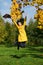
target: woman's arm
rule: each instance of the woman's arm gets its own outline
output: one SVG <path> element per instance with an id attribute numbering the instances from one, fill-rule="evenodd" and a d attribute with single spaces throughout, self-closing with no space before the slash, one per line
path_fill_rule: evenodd
<path id="1" fill-rule="evenodd" d="M 26 21 L 24 19 L 24 25 L 23 23 L 24 27 L 26 25 Z"/>
<path id="2" fill-rule="evenodd" d="M 17 29 L 19 27 L 16 22 L 16 18 L 12 16 L 11 15 L 12 22 L 16 25 Z"/>
<path id="3" fill-rule="evenodd" d="M 26 20 L 27 18 L 25 17 L 23 26 L 24 25 L 25 27 L 26 23 Z"/>
<path id="4" fill-rule="evenodd" d="M 16 25 L 17 29 L 19 27 L 15 21 L 16 20 L 12 20 L 12 22 Z"/>

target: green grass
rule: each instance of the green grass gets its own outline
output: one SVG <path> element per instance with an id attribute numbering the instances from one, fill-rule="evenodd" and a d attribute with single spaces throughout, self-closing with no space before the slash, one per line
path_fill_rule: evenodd
<path id="1" fill-rule="evenodd" d="M 20 48 L 20 50 L 16 50 L 18 49 L 15 47 L 10 47 L 8 48 L 4 46 L 0 46 L 0 65 L 43 65 L 43 47 L 34 47 L 24 48 Z"/>

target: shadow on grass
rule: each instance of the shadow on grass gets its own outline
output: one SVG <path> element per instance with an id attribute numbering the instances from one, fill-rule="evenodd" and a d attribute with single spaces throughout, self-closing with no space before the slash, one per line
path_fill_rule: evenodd
<path id="1" fill-rule="evenodd" d="M 9 55 L 13 58 L 15 58 L 20 59 L 27 56 L 26 54 L 21 54 L 23 55 L 18 56 L 20 55 Z"/>
<path id="2" fill-rule="evenodd" d="M 30 56 L 34 58 L 38 58 L 43 59 L 43 55 L 42 54 L 38 55 L 40 54 L 23 54 L 19 56 L 17 55 L 9 55 L 13 58 L 15 58 L 20 59 L 24 57 L 25 58 Z"/>
<path id="3" fill-rule="evenodd" d="M 11 57 L 19 59 L 25 57 L 23 58 L 28 57 L 29 57 L 29 55 L 34 58 L 38 58 L 43 59 L 43 54 L 40 54 L 43 53 L 43 48 L 40 48 L 30 47 L 27 49 L 25 50 L 29 50 L 29 52 L 19 55 L 10 55 Z M 41 53 L 39 54 L 38 55 L 39 52 Z"/>
<path id="4" fill-rule="evenodd" d="M 0 55 L 0 57 L 6 57 L 4 56 L 8 57 L 8 56 L 12 58 L 15 58 L 20 59 L 27 56 L 26 54 L 23 54 L 19 55 Z"/>
<path id="5" fill-rule="evenodd" d="M 28 54 L 24 53 L 26 54 L 16 55 L 0 55 L 0 57 L 4 56 L 8 56 L 12 58 L 16 58 L 19 59 L 29 57 L 31 56 L 33 58 L 38 58 L 43 59 L 43 54 L 39 54 L 29 53 Z"/>

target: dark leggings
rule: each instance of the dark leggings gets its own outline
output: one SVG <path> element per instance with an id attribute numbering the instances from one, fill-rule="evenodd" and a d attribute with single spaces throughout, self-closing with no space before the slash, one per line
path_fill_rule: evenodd
<path id="1" fill-rule="evenodd" d="M 26 42 L 19 42 L 18 41 L 17 46 L 18 51 L 20 47 L 23 48 L 25 48 L 26 44 Z"/>

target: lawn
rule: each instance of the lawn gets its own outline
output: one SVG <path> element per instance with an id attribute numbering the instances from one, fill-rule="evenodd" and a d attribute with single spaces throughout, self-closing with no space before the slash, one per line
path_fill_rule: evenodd
<path id="1" fill-rule="evenodd" d="M 9 47 L 9 48 L 4 46 L 0 46 L 0 65 L 43 65 L 43 47 L 39 46 L 41 47 L 31 47 L 31 46 L 27 48 L 20 48 L 20 51 L 19 49 L 18 51 L 16 47 Z"/>

